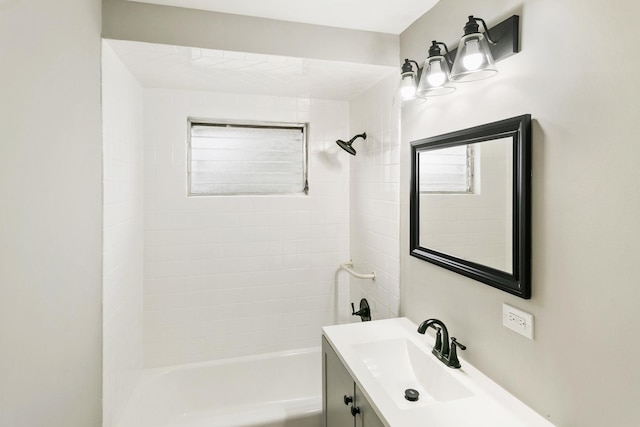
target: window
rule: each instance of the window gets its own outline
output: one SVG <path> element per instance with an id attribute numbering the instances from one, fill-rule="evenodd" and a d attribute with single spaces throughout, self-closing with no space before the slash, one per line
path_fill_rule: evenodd
<path id="1" fill-rule="evenodd" d="M 420 178 L 420 193 L 472 193 L 473 161 L 473 153 L 471 145 L 461 145 L 446 148 L 424 151 L 419 152 Z"/>
<path id="2" fill-rule="evenodd" d="M 189 162 L 188 175 L 189 195 L 229 195 L 252 194 L 308 194 L 306 124 L 208 122 L 189 119 Z"/>

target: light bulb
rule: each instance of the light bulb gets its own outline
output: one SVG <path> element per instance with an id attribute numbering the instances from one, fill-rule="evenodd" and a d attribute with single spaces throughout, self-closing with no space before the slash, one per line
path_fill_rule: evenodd
<path id="1" fill-rule="evenodd" d="M 466 46 L 467 52 L 463 59 L 463 64 L 466 69 L 471 71 L 476 70 L 482 65 L 483 60 L 483 56 L 479 48 L 479 42 L 476 38 L 471 40 L 467 41 Z"/>
<path id="2" fill-rule="evenodd" d="M 402 80 L 400 86 L 400 95 L 402 99 L 406 100 L 410 99 L 414 97 L 416 93 L 416 87 L 412 73 L 407 73 L 407 75 L 403 75 Z"/>
<path id="3" fill-rule="evenodd" d="M 415 94 L 416 91 L 415 88 L 407 86 L 403 86 L 401 89 L 401 95 L 402 99 L 408 99 L 412 98 Z"/>
<path id="4" fill-rule="evenodd" d="M 432 61 L 429 66 L 430 67 L 427 79 L 428 83 L 433 87 L 439 87 L 443 85 L 446 80 L 446 76 L 441 67 L 440 61 Z"/>

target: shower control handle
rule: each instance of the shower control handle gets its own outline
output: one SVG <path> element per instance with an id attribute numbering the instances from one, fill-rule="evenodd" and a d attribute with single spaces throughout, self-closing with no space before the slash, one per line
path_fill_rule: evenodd
<path id="1" fill-rule="evenodd" d="M 352 312 L 352 316 L 360 316 L 362 321 L 370 321 L 371 319 L 371 312 L 370 307 L 366 299 L 362 298 L 360 302 L 360 310 L 355 312 L 355 308 L 354 303 L 351 303 Z"/>

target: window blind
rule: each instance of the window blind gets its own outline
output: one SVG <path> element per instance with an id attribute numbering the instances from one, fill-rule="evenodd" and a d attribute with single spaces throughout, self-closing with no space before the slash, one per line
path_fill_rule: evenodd
<path id="1" fill-rule="evenodd" d="M 304 125 L 286 126 L 261 126 L 249 125 L 192 123 L 190 131 L 190 160 L 189 177 L 190 195 L 267 194 L 307 193 L 306 164 L 306 134 Z"/>
<path id="2" fill-rule="evenodd" d="M 471 191 L 471 178 L 472 174 L 471 165 L 471 147 L 468 145 L 463 145 L 434 150 L 424 151 L 419 153 L 420 181 L 420 192 L 441 193 L 466 193 Z"/>

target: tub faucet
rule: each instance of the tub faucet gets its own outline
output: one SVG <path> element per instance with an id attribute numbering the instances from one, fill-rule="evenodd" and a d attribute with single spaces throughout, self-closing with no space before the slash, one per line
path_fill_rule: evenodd
<path id="1" fill-rule="evenodd" d="M 451 347 L 449 343 L 449 334 L 447 329 L 443 322 L 437 319 L 427 319 L 419 325 L 417 332 L 423 335 L 429 327 L 436 329 L 436 341 L 433 348 L 432 354 L 447 366 L 453 368 L 460 368 L 461 366 L 457 356 L 457 348 L 464 350 L 467 348 L 463 344 L 458 342 L 455 337 L 451 337 Z"/>

